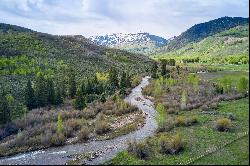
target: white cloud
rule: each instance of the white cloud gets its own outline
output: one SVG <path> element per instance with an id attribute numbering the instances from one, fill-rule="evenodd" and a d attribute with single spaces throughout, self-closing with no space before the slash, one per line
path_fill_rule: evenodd
<path id="1" fill-rule="evenodd" d="M 194 24 L 225 16 L 239 16 L 248 17 L 248 0 L 175 0 L 107 0 L 37 0 L 2 0 L 0 6 L 0 22 L 4 22 L 18 25 L 44 32 L 55 34 L 82 34 L 86 36 L 101 34 L 122 32 L 133 33 L 141 31 L 163 36 L 168 38 L 181 33 Z"/>

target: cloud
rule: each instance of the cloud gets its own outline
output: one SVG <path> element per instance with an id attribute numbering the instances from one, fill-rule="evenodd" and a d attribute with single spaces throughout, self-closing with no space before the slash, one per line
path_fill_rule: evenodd
<path id="1" fill-rule="evenodd" d="M 14 24 L 30 28 L 39 31 L 55 34 L 81 34 L 86 36 L 110 33 L 114 33 L 121 32 L 125 33 L 148 32 L 168 38 L 179 34 L 195 24 L 224 16 L 239 16 L 248 17 L 248 0 L 175 0 L 107 0 L 52 0 L 1 0 L 0 9 L 0 22 Z"/>

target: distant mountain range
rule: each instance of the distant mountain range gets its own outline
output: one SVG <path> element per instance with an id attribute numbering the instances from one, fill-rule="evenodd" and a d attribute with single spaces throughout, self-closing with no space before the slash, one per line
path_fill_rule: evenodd
<path id="1" fill-rule="evenodd" d="M 162 37 L 161 37 L 147 33 L 127 33 L 129 34 L 121 33 L 113 33 L 115 34 L 100 36 L 91 36 L 89 39 L 95 43 L 99 45 L 101 45 L 113 48 L 123 49 L 134 53 L 138 53 L 149 54 L 153 50 L 159 47 L 166 45 L 168 42 L 168 40 Z"/>
<path id="2" fill-rule="evenodd" d="M 237 26 L 243 26 L 249 23 L 249 18 L 235 17 L 228 17 L 226 16 L 206 22 L 194 25 L 188 29 L 180 35 L 176 37 L 173 37 L 169 39 L 165 39 L 162 37 L 154 35 L 147 33 L 142 33 L 128 34 L 118 33 L 109 35 L 99 36 L 92 36 L 88 39 L 99 45 L 126 50 L 130 52 L 136 53 L 140 53 L 148 55 L 160 54 L 169 52 L 180 49 L 180 48 L 185 47 L 188 43 L 198 42 L 208 37 L 224 31 Z"/>

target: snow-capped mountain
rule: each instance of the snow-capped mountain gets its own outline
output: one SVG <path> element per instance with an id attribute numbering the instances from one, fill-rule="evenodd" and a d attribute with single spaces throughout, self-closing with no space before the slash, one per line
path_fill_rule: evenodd
<path id="1" fill-rule="evenodd" d="M 95 43 L 99 45 L 102 45 L 115 48 L 124 49 L 131 52 L 141 53 L 148 54 L 154 50 L 156 48 L 167 44 L 168 42 L 168 40 L 158 36 L 149 34 L 150 33 L 137 33 L 133 34 L 131 33 L 127 34 L 121 33 L 115 33 L 115 34 L 100 36 L 91 36 L 89 39 L 93 41 Z"/>

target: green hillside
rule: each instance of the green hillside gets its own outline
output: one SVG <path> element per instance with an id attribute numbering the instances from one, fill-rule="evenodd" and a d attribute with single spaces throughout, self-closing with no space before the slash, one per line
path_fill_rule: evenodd
<path id="1" fill-rule="evenodd" d="M 208 63 L 226 63 L 235 64 L 242 63 L 246 64 L 249 60 L 248 56 L 249 50 L 249 35 L 248 37 L 249 29 L 249 24 L 244 26 L 238 26 L 222 32 L 216 34 L 208 37 L 198 42 L 192 42 L 181 48 L 173 51 L 168 52 L 164 54 L 153 56 L 155 58 L 168 58 L 173 57 L 176 59 L 180 59 L 186 61 L 192 61 Z"/>
<path id="2" fill-rule="evenodd" d="M 17 103 L 23 102 L 25 94 L 25 88 L 29 79 L 33 82 L 38 75 L 44 75 L 46 79 L 48 78 L 52 78 L 55 85 L 60 88 L 64 88 L 65 85 L 68 90 L 70 76 L 75 74 L 76 84 L 80 85 L 83 80 L 89 80 L 94 79 L 97 72 L 102 73 L 108 72 L 111 67 L 114 67 L 119 73 L 124 72 L 131 76 L 138 73 L 138 74 L 147 72 L 151 67 L 152 61 L 147 57 L 141 55 L 129 53 L 125 51 L 98 46 L 82 36 L 58 36 L 37 32 L 17 26 L 6 24 L 0 24 L 0 87 L 1 89 L 0 94 L 11 94 Z"/>
<path id="3" fill-rule="evenodd" d="M 220 18 L 203 23 L 197 24 L 193 26 L 184 32 L 180 35 L 176 37 L 165 46 L 164 46 L 160 48 L 155 52 L 162 53 L 163 53 L 182 48 L 183 47 L 192 42 L 198 42 L 204 39 L 205 38 L 216 34 L 234 27 L 241 25 L 245 25 L 249 23 L 249 22 L 248 18 L 236 17 L 222 17 Z"/>

